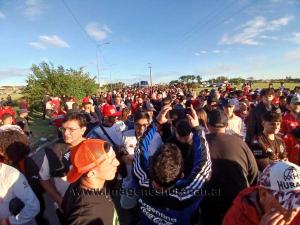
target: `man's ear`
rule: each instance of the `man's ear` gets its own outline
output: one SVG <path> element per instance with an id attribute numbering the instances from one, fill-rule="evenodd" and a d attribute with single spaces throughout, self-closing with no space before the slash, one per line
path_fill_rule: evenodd
<path id="1" fill-rule="evenodd" d="M 90 170 L 92 171 L 87 172 L 86 177 L 91 178 L 95 176 L 96 174 L 95 170 Z"/>
<path id="2" fill-rule="evenodd" d="M 81 129 L 82 133 L 82 136 L 84 134 L 87 128 L 86 127 L 82 127 Z"/>

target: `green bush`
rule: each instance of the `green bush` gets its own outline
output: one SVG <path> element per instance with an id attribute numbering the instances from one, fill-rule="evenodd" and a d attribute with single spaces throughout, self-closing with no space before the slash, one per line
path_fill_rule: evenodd
<path id="1" fill-rule="evenodd" d="M 84 73 L 82 67 L 78 70 L 71 69 L 65 69 L 62 65 L 55 68 L 53 64 L 49 63 L 43 62 L 38 66 L 34 64 L 31 68 L 32 73 L 28 75 L 26 82 L 27 84 L 22 94 L 28 98 L 30 102 L 32 107 L 37 109 L 41 108 L 42 104 L 41 103 L 44 95 L 48 93 L 53 96 L 60 96 L 65 95 L 70 96 L 74 96 L 78 99 L 82 98 L 87 94 L 93 94 L 97 92 L 98 86 L 95 81 L 95 77 L 91 78 L 88 73 Z"/>

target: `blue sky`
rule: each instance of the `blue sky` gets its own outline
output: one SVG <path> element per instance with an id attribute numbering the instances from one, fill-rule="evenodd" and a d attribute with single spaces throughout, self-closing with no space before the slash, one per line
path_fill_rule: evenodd
<path id="1" fill-rule="evenodd" d="M 50 0 L 12 0 L 10 1 L 0 1 L 0 85 L 7 85 L 24 84 L 32 64 L 38 64 L 43 61 L 52 62 L 55 66 L 62 65 L 67 68 L 71 67 L 75 69 L 82 67 L 93 76 L 98 76 L 97 63 L 97 51 L 100 79 L 101 83 L 121 81 L 127 83 L 149 79 L 149 62 L 152 66 L 153 83 L 166 82 L 176 79 L 181 75 L 190 74 L 200 75 L 205 79 L 223 75 L 231 77 L 282 78 L 286 76 L 300 77 L 300 0 L 144 0 Z"/>

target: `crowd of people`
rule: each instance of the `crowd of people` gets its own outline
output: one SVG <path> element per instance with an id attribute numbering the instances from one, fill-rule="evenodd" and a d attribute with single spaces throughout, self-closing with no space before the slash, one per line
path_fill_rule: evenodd
<path id="1" fill-rule="evenodd" d="M 229 85 L 215 89 L 206 89 L 197 93 L 181 83 L 173 86 L 156 86 L 149 88 L 125 88 L 85 97 L 79 100 L 72 96 L 53 96 L 46 94 L 41 102 L 43 109 L 43 119 L 49 119 L 50 124 L 57 129 L 57 141 L 45 147 L 42 162 L 38 165 L 33 159 L 29 143 L 31 133 L 28 119 L 29 105 L 25 99 L 20 99 L 18 116 L 7 101 L 1 101 L 0 116 L 2 125 L 0 130 L 0 225 L 28 224 L 49 225 L 44 213 L 47 206 L 43 194 L 47 193 L 53 201 L 59 221 L 61 225 L 100 225 L 104 224 L 139 225 L 267 225 L 300 224 L 300 86 L 291 90 L 283 87 L 279 88 L 252 89 L 250 84 L 245 84 L 241 90 L 236 89 Z"/>

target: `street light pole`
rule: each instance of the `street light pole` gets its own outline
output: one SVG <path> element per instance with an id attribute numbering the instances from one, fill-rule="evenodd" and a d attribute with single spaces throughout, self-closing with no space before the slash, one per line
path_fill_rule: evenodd
<path id="1" fill-rule="evenodd" d="M 149 67 L 149 71 L 150 81 L 150 86 L 152 89 L 152 68 L 151 63 L 148 63 Z"/>
<path id="2" fill-rule="evenodd" d="M 100 77 L 99 66 L 99 56 L 98 49 L 99 47 L 104 45 L 106 44 L 110 44 L 110 42 L 104 42 L 106 43 L 98 44 L 96 46 L 96 51 L 97 65 L 97 78 L 99 87 L 98 87 L 99 89 L 99 93 L 101 89 L 100 81 Z"/>

